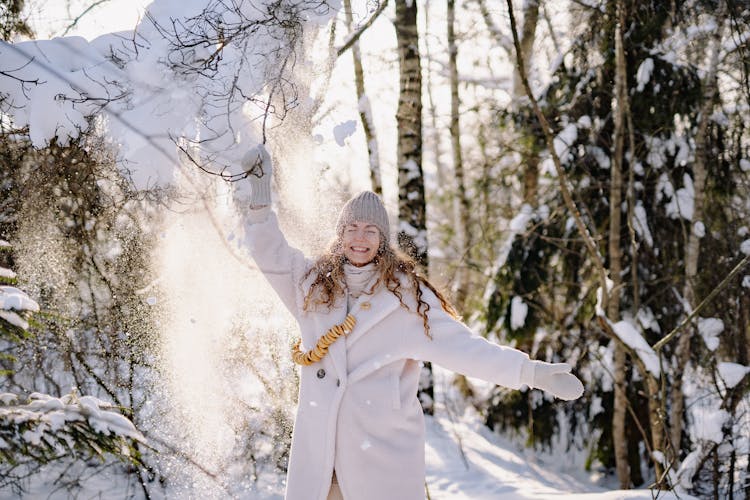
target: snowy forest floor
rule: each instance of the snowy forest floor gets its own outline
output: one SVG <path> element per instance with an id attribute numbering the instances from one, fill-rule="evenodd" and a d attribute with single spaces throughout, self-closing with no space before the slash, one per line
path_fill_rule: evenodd
<path id="1" fill-rule="evenodd" d="M 560 454 L 556 456 L 521 449 L 507 439 L 490 431 L 475 418 L 451 419 L 446 412 L 439 411 L 439 416 L 426 418 L 426 449 L 427 483 L 431 500 L 632 500 L 671 499 L 690 500 L 695 497 L 647 490 L 614 490 L 596 485 L 590 476 L 579 469 L 569 471 L 575 462 Z M 77 498 L 107 498 L 112 499 L 141 498 L 141 493 L 132 483 L 105 473 L 86 484 L 78 492 Z M 266 483 L 238 498 L 265 500 L 279 500 L 283 498 L 282 478 L 276 478 L 273 485 Z M 42 484 L 36 484 L 24 499 L 57 499 L 70 498 L 70 491 L 54 489 Z M 19 498 L 1 492 L 0 499 Z M 165 498 L 178 498 L 182 495 L 174 496 L 165 491 Z"/>
<path id="2" fill-rule="evenodd" d="M 427 445 L 426 449 L 427 481 L 431 500 L 516 500 L 539 499 L 571 500 L 576 499 L 591 500 L 648 499 L 657 498 L 656 492 L 648 490 L 609 490 L 596 484 L 582 472 L 565 471 L 572 463 L 563 455 L 556 456 L 541 454 L 527 450 L 518 450 L 516 446 L 501 436 L 493 433 L 479 422 L 462 419 L 453 422 L 446 415 L 427 419 Z M 658 499 L 688 499 L 693 497 L 660 492 Z"/>
<path id="3" fill-rule="evenodd" d="M 627 499 L 650 500 L 656 498 L 690 500 L 695 497 L 645 489 L 635 490 L 617 490 L 611 488 L 617 478 L 587 472 L 582 468 L 585 458 L 581 452 L 541 452 L 523 447 L 509 439 L 493 432 L 483 424 L 475 412 L 470 409 L 462 416 L 453 417 L 458 413 L 454 407 L 455 394 L 451 383 L 452 373 L 435 366 L 436 416 L 426 419 L 426 462 L 427 484 L 431 500 L 614 500 Z"/>
<path id="4" fill-rule="evenodd" d="M 617 479 L 595 472 L 586 472 L 582 465 L 584 457 L 581 451 L 542 452 L 523 447 L 511 438 L 494 433 L 481 422 L 481 418 L 474 409 L 460 410 L 452 381 L 453 373 L 435 366 L 436 417 L 426 417 L 426 479 L 430 500 L 619 500 L 696 500 L 695 497 L 645 489 L 627 490 L 612 489 Z M 60 479 L 68 472 L 53 467 L 30 481 L 28 493 L 20 499 L 70 499 L 73 492 L 75 498 L 107 498 L 112 500 L 143 498 L 143 493 L 133 481 L 133 476 L 123 477 L 116 467 L 102 471 L 79 483 L 79 487 L 72 490 L 60 486 Z M 239 500 L 283 500 L 283 477 L 264 475 L 252 489 L 236 495 Z M 185 498 L 185 492 L 190 490 L 190 485 L 180 485 L 175 489 L 167 488 L 162 497 L 154 490 L 154 498 Z M 19 495 L 0 490 L 0 500 L 17 499 Z M 224 498 L 223 494 L 216 491 L 216 498 Z M 480 391 L 490 387 L 474 386 Z"/>

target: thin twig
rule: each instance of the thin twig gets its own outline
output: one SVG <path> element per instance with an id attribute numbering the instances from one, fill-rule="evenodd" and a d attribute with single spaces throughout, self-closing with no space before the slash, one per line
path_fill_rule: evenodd
<path id="1" fill-rule="evenodd" d="M 83 17 L 92 10 L 100 5 L 109 1 L 110 0 L 97 0 L 86 8 L 82 13 L 72 20 L 71 24 L 66 27 L 61 36 L 66 36 L 72 28 L 74 28 Z"/>
<path id="2" fill-rule="evenodd" d="M 337 57 L 341 56 L 347 50 L 356 43 L 362 34 L 370 27 L 383 11 L 388 4 L 388 0 L 382 0 L 378 8 L 362 26 L 350 36 L 344 44 L 336 52 Z"/>
<path id="3" fill-rule="evenodd" d="M 512 49 L 512 41 L 504 34 L 502 32 L 492 18 L 484 0 L 477 0 L 481 15 L 490 33 L 500 47 L 504 49 L 509 53 Z"/>
<path id="4" fill-rule="evenodd" d="M 729 274 L 711 292 L 685 319 L 670 332 L 652 347 L 655 351 L 659 351 L 670 341 L 686 326 L 691 322 L 704 307 L 714 299 L 716 295 L 722 291 L 729 283 L 742 269 L 746 265 L 750 262 L 750 253 L 735 266 Z"/>

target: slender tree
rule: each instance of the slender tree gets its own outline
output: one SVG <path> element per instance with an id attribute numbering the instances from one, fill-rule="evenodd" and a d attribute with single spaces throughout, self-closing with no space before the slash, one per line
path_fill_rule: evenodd
<path id="1" fill-rule="evenodd" d="M 455 223 L 460 259 L 456 271 L 454 289 L 456 302 L 461 308 L 465 303 L 469 281 L 468 269 L 462 261 L 469 259 L 469 255 L 472 245 L 470 223 L 470 206 L 466 186 L 466 179 L 462 155 L 460 138 L 461 132 L 459 107 L 460 107 L 458 66 L 457 68 L 458 49 L 455 32 L 455 0 L 447 0 L 447 29 L 449 81 L 451 98 L 450 115 L 450 129 L 453 163 L 456 185 L 455 210 L 456 214 Z"/>
<path id="2" fill-rule="evenodd" d="M 624 23 L 626 19 L 625 6 L 623 0 L 617 0 L 615 4 L 616 17 L 615 38 L 615 88 L 613 105 L 614 139 L 614 147 L 609 190 L 609 265 L 613 291 L 608 306 L 607 314 L 610 319 L 617 319 L 620 315 L 620 305 L 619 296 L 622 284 L 621 273 L 622 267 L 621 234 L 622 178 L 624 158 L 625 126 L 625 109 L 622 103 L 627 97 L 627 75 L 623 37 Z M 616 342 L 614 357 L 614 393 L 613 432 L 614 452 L 617 474 L 621 489 L 627 489 L 630 485 L 630 472 L 626 431 L 626 423 L 628 402 L 627 393 L 627 355 L 623 346 Z"/>
<path id="3" fill-rule="evenodd" d="M 529 137 L 529 131 L 520 126 L 515 129 L 521 139 L 519 149 L 522 156 L 522 168 L 523 202 L 535 207 L 538 202 L 539 162 L 540 147 L 537 141 Z M 539 0 L 530 0 L 523 3 L 522 10 L 522 25 L 519 35 L 521 56 L 527 67 L 532 67 L 532 58 L 541 4 Z M 478 0 L 480 12 L 490 34 L 495 42 L 506 50 L 509 54 L 513 53 L 512 41 L 502 32 L 493 19 L 491 13 L 486 4 L 486 0 Z M 526 95 L 522 80 L 517 65 L 514 64 L 511 95 L 511 107 L 514 112 L 518 112 L 526 99 Z"/>
<path id="4" fill-rule="evenodd" d="M 523 182 L 523 196 L 524 202 L 534 206 L 538 203 L 539 163 L 539 152 L 535 141 L 525 141 L 522 147 L 522 154 L 523 168 L 522 172 Z M 531 68 L 533 50 L 536 37 L 536 32 L 539 16 L 540 4 L 539 0 L 530 0 L 523 3 L 523 20 L 520 34 L 520 42 L 521 56 Z M 513 83 L 513 102 L 518 103 L 525 97 L 525 93 L 521 76 L 517 68 L 514 64 Z"/>
<path id="5" fill-rule="evenodd" d="M 690 310 L 685 311 L 688 315 L 696 305 L 696 288 L 698 284 L 698 266 L 704 222 L 704 200 L 707 176 L 708 156 L 708 128 L 714 106 L 717 89 L 717 76 L 722 30 L 717 28 L 708 47 L 709 66 L 703 84 L 703 103 L 700 109 L 698 125 L 695 137 L 695 160 L 693 164 L 693 210 L 685 254 L 683 298 Z M 682 384 L 682 375 L 690 359 L 690 346 L 695 330 L 692 326 L 683 331 L 677 343 L 675 379 L 673 383 L 671 398 L 671 443 L 678 450 L 682 441 L 684 402 L 684 394 Z M 719 12 L 716 19 L 723 20 L 723 13 Z"/>
<path id="6" fill-rule="evenodd" d="M 399 62 L 399 95 L 397 115 L 398 138 L 397 145 L 398 181 L 399 185 L 398 196 L 398 241 L 400 248 L 413 257 L 426 273 L 428 268 L 428 247 L 426 231 L 426 207 L 424 181 L 422 167 L 422 105 L 421 68 L 417 22 L 417 1 L 397 0 L 394 23 L 397 39 Z M 433 402 L 434 392 L 431 365 L 425 364 L 425 373 L 419 395 L 424 411 L 429 414 L 434 413 Z"/>
<path id="7" fill-rule="evenodd" d="M 429 137 L 432 143 L 432 147 L 434 156 L 434 160 L 437 176 L 437 183 L 439 191 L 446 184 L 448 177 L 446 172 L 446 168 L 441 157 L 442 152 L 441 145 L 441 128 L 438 124 L 438 111 L 433 89 L 434 86 L 433 81 L 434 76 L 438 71 L 432 68 L 436 64 L 432 50 L 432 46 L 430 42 L 430 33 L 428 32 L 424 38 L 426 65 L 426 73 L 425 92 L 428 104 L 429 128 Z M 430 7 L 429 2 L 425 2 L 424 7 L 425 26 L 429 29 L 431 24 Z"/>
<path id="8" fill-rule="evenodd" d="M 426 210 L 424 181 L 422 169 L 422 107 L 421 68 L 417 22 L 417 2 L 400 0 L 396 4 L 396 15 L 394 21 L 397 38 L 399 62 L 399 97 L 396 117 L 398 130 L 397 151 L 399 194 L 398 215 L 399 223 L 398 240 L 401 248 L 413 257 L 426 270 L 428 266 L 426 227 Z"/>
<path id="9" fill-rule="evenodd" d="M 371 106 L 365 90 L 364 73 L 360 48 L 358 39 L 351 46 L 353 61 L 355 83 L 359 114 L 365 136 L 368 155 L 368 159 L 372 188 L 375 193 L 382 195 L 382 184 L 377 136 L 372 114 Z M 353 26 L 353 17 L 351 0 L 344 0 L 344 9 L 347 27 L 350 33 L 354 33 Z M 383 0 L 383 4 L 387 3 L 387 0 Z"/>

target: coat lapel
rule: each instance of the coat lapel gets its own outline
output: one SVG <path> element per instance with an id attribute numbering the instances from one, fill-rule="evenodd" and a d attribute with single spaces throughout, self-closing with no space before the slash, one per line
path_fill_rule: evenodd
<path id="1" fill-rule="evenodd" d="M 339 378 L 347 380 L 347 349 L 382 320 L 400 306 L 400 302 L 396 296 L 385 288 L 381 288 L 372 295 L 363 295 L 354 303 L 350 313 L 356 318 L 356 325 L 350 334 L 344 339 L 339 339 L 329 347 L 329 355 Z M 346 298 L 337 300 L 333 308 L 320 316 L 323 321 L 316 321 L 316 331 L 315 341 L 326 333 L 333 326 L 344 322 L 347 314 L 346 305 Z M 314 346 L 314 342 L 308 347 Z"/>
<path id="2" fill-rule="evenodd" d="M 356 324 L 353 330 L 348 336 L 346 340 L 347 347 L 350 347 L 359 339 L 379 322 L 400 306 L 400 302 L 395 295 L 382 286 L 377 292 L 372 295 L 363 295 L 358 298 L 350 312 L 356 319 Z"/>
<path id="3" fill-rule="evenodd" d="M 329 346 L 329 354 L 339 378 L 343 380 L 347 379 L 347 370 L 346 347 L 345 339 L 342 337 Z M 328 327 L 343 323 L 347 315 L 346 306 L 346 299 L 336 301 L 335 307 L 331 312 L 330 316 L 336 320 Z M 319 336 L 324 335 L 327 331 L 321 332 Z"/>

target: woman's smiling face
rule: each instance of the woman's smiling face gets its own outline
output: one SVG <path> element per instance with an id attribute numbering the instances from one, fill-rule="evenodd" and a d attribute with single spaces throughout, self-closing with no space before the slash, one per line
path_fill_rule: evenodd
<path id="1" fill-rule="evenodd" d="M 362 266 L 367 264 L 372 261 L 377 254 L 380 244 L 380 231 L 375 225 L 364 222 L 355 221 L 345 226 L 342 235 L 342 244 L 344 256 L 355 266 Z"/>

